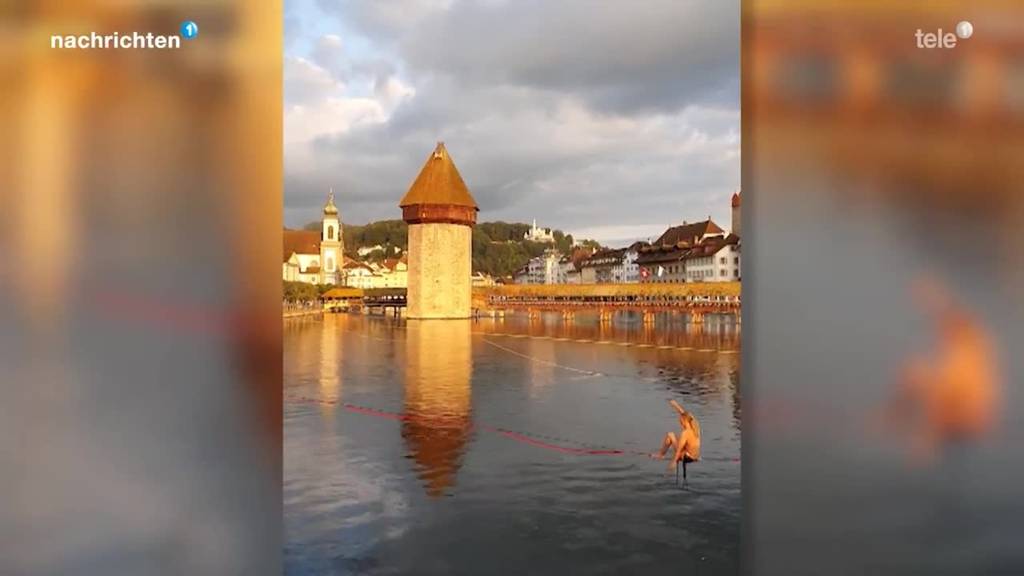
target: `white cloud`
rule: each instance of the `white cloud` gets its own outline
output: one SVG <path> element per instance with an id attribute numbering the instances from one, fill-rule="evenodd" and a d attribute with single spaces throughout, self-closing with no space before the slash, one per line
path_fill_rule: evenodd
<path id="1" fill-rule="evenodd" d="M 345 85 L 325 69 L 310 61 L 303 58 L 286 56 L 284 60 L 284 98 L 286 105 L 290 103 L 295 104 L 316 102 L 343 93 Z"/>
<path id="2" fill-rule="evenodd" d="M 286 161 L 289 165 L 315 170 L 315 163 L 311 165 L 312 146 L 319 137 L 340 137 L 359 125 L 385 123 L 395 108 L 414 94 L 414 90 L 394 77 L 383 78 L 371 93 L 365 96 L 349 95 L 348 85 L 322 66 L 302 57 L 285 57 L 285 90 L 284 135 Z M 340 37 L 329 35 L 323 37 L 318 44 L 322 56 L 332 50 L 340 51 L 342 46 Z"/>

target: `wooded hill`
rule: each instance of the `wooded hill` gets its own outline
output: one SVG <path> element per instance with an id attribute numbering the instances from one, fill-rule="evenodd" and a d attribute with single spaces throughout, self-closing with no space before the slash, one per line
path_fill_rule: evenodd
<path id="1" fill-rule="evenodd" d="M 509 277 L 531 258 L 542 254 L 551 244 L 527 241 L 522 238 L 532 228 L 528 223 L 480 222 L 473 228 L 472 243 L 473 272 L 482 272 L 495 277 Z M 367 261 L 378 262 L 394 254 L 394 248 L 406 251 L 408 244 L 408 226 L 403 220 L 384 220 L 361 225 L 343 224 L 343 234 L 346 253 L 354 257 L 358 249 L 380 245 L 384 250 L 376 250 L 363 257 Z M 554 246 L 563 254 L 568 253 L 573 243 L 573 237 L 558 230 L 553 230 Z M 303 227 L 308 230 L 320 230 L 321 222 L 312 222 Z M 596 242 L 587 240 L 585 244 L 597 246 Z"/>

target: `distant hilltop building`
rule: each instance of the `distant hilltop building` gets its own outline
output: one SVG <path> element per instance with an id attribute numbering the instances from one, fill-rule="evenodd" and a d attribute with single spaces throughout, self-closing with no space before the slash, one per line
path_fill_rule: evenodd
<path id="1" fill-rule="evenodd" d="M 472 228 L 475 224 L 478 207 L 447 151 L 443 143 L 439 142 L 399 205 L 402 209 L 403 220 L 409 224 L 408 237 L 408 277 L 407 316 L 411 319 L 430 319 L 469 318 L 471 314 L 471 254 Z"/>
<path id="2" fill-rule="evenodd" d="M 524 240 L 543 243 L 554 243 L 555 241 L 552 231 L 548 228 L 537 228 L 536 218 L 533 222 L 532 228 L 524 234 Z"/>
<path id="3" fill-rule="evenodd" d="M 344 264 L 343 256 L 344 246 L 341 224 L 337 208 L 334 203 L 334 195 L 332 189 L 322 212 L 321 231 L 293 230 L 284 229 L 283 234 L 283 259 L 282 272 L 284 280 L 306 282 L 312 284 L 340 284 L 341 269 Z"/>

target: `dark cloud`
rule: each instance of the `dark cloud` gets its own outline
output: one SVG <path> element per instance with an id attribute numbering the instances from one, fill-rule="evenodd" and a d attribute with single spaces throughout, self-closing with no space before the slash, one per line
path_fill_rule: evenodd
<path id="1" fill-rule="evenodd" d="M 517 0 L 502 2 L 456 2 L 444 9 L 445 2 L 323 2 L 326 8 L 348 18 L 366 34 L 385 36 L 397 44 L 411 74 L 434 73 L 449 74 L 463 82 L 488 85 L 503 84 L 548 88 L 575 94 L 598 108 L 619 113 L 673 110 L 694 102 L 738 104 L 739 2 L 700 0 L 658 0 L 599 2 L 591 0 Z"/>
<path id="2" fill-rule="evenodd" d="M 320 3 L 382 48 L 367 58 L 331 57 L 329 49 L 346 48 L 330 38 L 317 45 L 311 60 L 333 74 L 372 78 L 372 95 L 385 112 L 339 130 L 318 132 L 314 140 L 286 147 L 286 220 L 293 225 L 314 219 L 330 185 L 337 191 L 344 219 L 351 222 L 398 217 L 397 203 L 438 140 L 444 140 L 481 207 L 481 218 L 526 221 L 535 217 L 545 225 L 599 231 L 606 239 L 643 236 L 643 230 L 710 215 L 722 221 L 728 217 L 728 199 L 739 183 L 738 134 L 738 2 L 505 2 L 457 3 L 429 2 L 358 2 Z"/>

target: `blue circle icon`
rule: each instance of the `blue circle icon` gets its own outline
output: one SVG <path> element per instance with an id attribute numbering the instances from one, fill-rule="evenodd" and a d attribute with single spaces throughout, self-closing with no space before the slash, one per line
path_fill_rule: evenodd
<path id="1" fill-rule="evenodd" d="M 181 36 L 187 39 L 191 39 L 195 38 L 198 34 L 198 25 L 194 21 L 188 20 L 182 23 L 180 29 Z"/>

